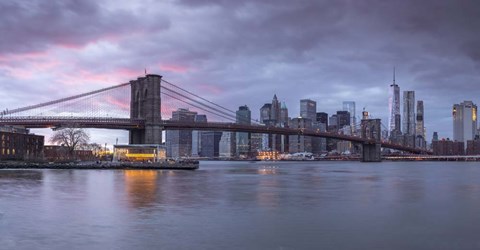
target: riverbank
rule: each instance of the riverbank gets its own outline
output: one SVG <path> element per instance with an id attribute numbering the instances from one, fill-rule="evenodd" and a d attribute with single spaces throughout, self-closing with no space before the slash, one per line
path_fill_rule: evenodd
<path id="1" fill-rule="evenodd" d="M 98 170 L 106 169 L 130 169 L 153 170 L 195 170 L 199 168 L 199 161 L 165 161 L 163 162 L 150 163 L 132 162 L 86 162 L 64 163 L 41 163 L 19 162 L 0 162 L 0 169 L 91 169 L 100 169 Z"/>

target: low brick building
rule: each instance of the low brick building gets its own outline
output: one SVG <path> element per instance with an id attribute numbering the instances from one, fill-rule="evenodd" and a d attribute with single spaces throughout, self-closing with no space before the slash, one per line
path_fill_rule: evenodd
<path id="1" fill-rule="evenodd" d="M 33 134 L 29 134 L 28 130 L 22 129 L 18 130 L 15 128 L 7 128 L 3 127 L 0 131 L 0 160 L 37 161 L 42 160 L 43 158 L 44 136 L 41 136 Z"/>

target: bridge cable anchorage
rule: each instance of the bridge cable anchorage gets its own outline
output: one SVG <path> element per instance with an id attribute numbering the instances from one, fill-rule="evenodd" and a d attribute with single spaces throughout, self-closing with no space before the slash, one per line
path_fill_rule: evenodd
<path id="1" fill-rule="evenodd" d="M 236 116 L 232 114 L 226 112 L 210 106 L 197 100 L 196 100 L 185 95 L 176 91 L 169 89 L 168 87 L 162 86 L 163 89 L 171 92 L 175 94 L 185 98 L 191 101 L 203 106 L 220 114 L 231 117 L 235 119 L 236 119 Z M 218 115 L 219 114 L 209 111 L 209 113 L 216 115 Z M 183 101 L 178 98 L 174 98 L 180 101 Z M 173 98 L 170 94 L 169 96 Z M 162 93 L 166 94 L 165 92 Z M 205 109 L 204 111 L 206 111 Z"/>
<path id="2" fill-rule="evenodd" d="M 124 83 L 117 85 L 85 93 L 77 95 L 59 99 L 52 101 L 42 103 L 14 109 L 12 110 L 6 110 L 3 115 L 10 115 L 12 114 L 30 110 L 47 106 L 64 102 L 77 99 L 84 97 L 89 96 L 103 92 L 114 89 L 129 85 L 131 83 Z"/>
<path id="3" fill-rule="evenodd" d="M 209 113 L 226 119 L 235 122 L 236 120 L 236 119 L 230 116 L 220 115 L 222 114 L 213 113 L 213 112 L 209 110 L 196 105 L 188 102 L 177 97 L 171 95 L 167 93 L 163 92 L 162 94 L 163 94 L 177 100 L 187 104 L 204 111 Z"/>

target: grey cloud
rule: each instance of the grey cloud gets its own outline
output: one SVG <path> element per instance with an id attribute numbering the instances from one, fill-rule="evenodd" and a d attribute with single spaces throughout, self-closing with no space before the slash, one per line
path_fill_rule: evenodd
<path id="1" fill-rule="evenodd" d="M 46 1 L 37 0 L 35 1 L 7 1 L 0 1 L 0 14 L 2 22 L 0 22 L 0 33 L 4 34 L 0 40 L 0 54 L 9 53 L 42 51 L 53 45 L 76 46 L 82 46 L 90 42 L 109 37 L 128 34 L 137 30 L 158 30 L 168 28 L 169 24 L 165 19 L 158 18 L 153 22 L 146 22 L 129 12 L 122 10 L 109 11 L 104 9 L 97 1 L 89 0 L 80 1 L 74 0 L 58 1 L 60 0 Z"/>

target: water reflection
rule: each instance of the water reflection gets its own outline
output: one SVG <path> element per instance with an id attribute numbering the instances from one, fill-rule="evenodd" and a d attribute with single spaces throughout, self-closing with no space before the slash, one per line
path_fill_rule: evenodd
<path id="1" fill-rule="evenodd" d="M 16 170 L 0 170 L 0 189 L 5 192 L 0 192 L 0 198 L 9 196 L 13 197 L 21 195 L 25 192 L 23 195 L 35 195 L 39 192 L 39 188 L 42 184 L 44 177 L 42 171 L 38 171 L 24 170 L 20 171 Z M 20 190 L 19 192 L 15 191 L 10 192 L 7 190 Z"/>
<path id="2" fill-rule="evenodd" d="M 124 174 L 126 197 L 128 200 L 129 204 L 135 208 L 140 208 L 149 207 L 155 204 L 156 200 L 157 190 L 157 180 L 158 176 L 161 172 L 153 170 L 124 170 Z"/>

